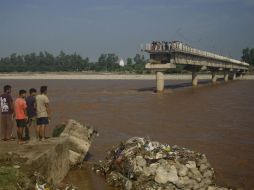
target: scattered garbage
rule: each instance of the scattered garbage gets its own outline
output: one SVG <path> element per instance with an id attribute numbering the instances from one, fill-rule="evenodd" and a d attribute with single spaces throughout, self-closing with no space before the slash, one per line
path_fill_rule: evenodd
<path id="1" fill-rule="evenodd" d="M 221 188 L 215 185 L 215 178 L 214 171 L 207 159 L 205 155 L 191 150 L 174 145 L 172 146 L 149 140 L 148 138 L 133 137 L 125 142 L 121 142 L 118 146 L 109 151 L 105 160 L 98 163 L 93 166 L 93 169 L 96 173 L 101 174 L 106 177 L 106 182 L 111 185 L 117 187 L 127 190 L 161 190 L 165 189 L 174 190 L 186 189 L 201 190 L 230 190 L 227 188 Z"/>
<path id="2" fill-rule="evenodd" d="M 47 183 L 46 179 L 41 174 L 37 172 L 33 172 L 35 173 L 33 175 L 36 180 L 35 181 L 35 190 L 52 190 L 56 188 L 51 184 Z"/>
<path id="3" fill-rule="evenodd" d="M 21 167 L 18 165 L 13 165 L 13 168 L 18 169 Z"/>
<path id="4" fill-rule="evenodd" d="M 39 173 L 35 172 L 34 175 L 35 178 L 36 176 L 35 189 L 36 190 L 78 190 L 78 188 L 70 184 L 65 184 L 60 188 L 61 187 L 57 187 L 52 184 L 48 183 L 44 177 Z"/>

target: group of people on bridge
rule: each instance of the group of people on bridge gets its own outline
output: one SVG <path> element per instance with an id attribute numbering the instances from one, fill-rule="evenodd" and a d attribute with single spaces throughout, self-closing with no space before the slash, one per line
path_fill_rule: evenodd
<path id="1" fill-rule="evenodd" d="M 157 41 L 153 41 L 151 44 L 151 50 L 160 51 L 169 50 L 170 48 L 170 42 L 162 41 L 163 42 Z"/>
<path id="2" fill-rule="evenodd" d="M 17 125 L 17 139 L 19 144 L 22 144 L 29 140 L 30 140 L 30 135 L 29 131 L 31 127 L 34 127 L 36 134 L 36 139 L 39 140 L 44 141 L 46 137 L 45 136 L 45 127 L 49 124 L 50 118 L 50 114 L 49 99 L 47 95 L 47 86 L 40 86 L 40 94 L 37 94 L 37 90 L 34 88 L 29 89 L 29 94 L 27 97 L 27 91 L 23 89 L 19 90 L 19 96 L 14 101 L 11 94 L 12 89 L 11 85 L 6 85 L 3 87 L 4 93 L 0 96 L 1 118 L 1 140 L 4 141 L 15 140 L 16 138 L 13 134 L 13 126 Z M 23 134 L 25 130 L 25 137 Z"/>

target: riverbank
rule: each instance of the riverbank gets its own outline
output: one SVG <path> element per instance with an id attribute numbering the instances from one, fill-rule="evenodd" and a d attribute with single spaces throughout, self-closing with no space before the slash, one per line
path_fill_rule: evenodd
<path id="1" fill-rule="evenodd" d="M 99 73 L 100 74 L 94 73 L 77 73 L 69 72 L 71 73 L 66 72 L 54 73 L 31 73 L 27 72 L 29 73 L 4 73 L 0 74 L 0 79 L 33 79 L 31 80 L 38 79 L 60 79 L 58 80 L 68 79 L 93 80 L 155 80 L 156 78 L 155 74 L 131 74 Z M 166 80 L 191 80 L 191 74 L 166 74 L 165 77 Z M 198 77 L 202 80 L 207 80 L 211 79 L 212 75 L 206 74 L 199 74 Z M 246 75 L 241 79 L 246 80 L 254 80 L 254 75 Z M 218 78 L 223 78 L 223 75 L 218 75 Z"/>
<path id="2" fill-rule="evenodd" d="M 68 173 L 71 168 L 83 163 L 84 159 L 88 152 L 94 136 L 97 132 L 90 126 L 84 125 L 74 120 L 69 120 L 54 128 L 53 138 L 49 138 L 43 141 L 36 140 L 36 138 L 32 138 L 23 144 L 19 144 L 15 141 L 0 141 L 0 190 L 5 189 L 21 190 L 40 189 L 42 188 L 34 188 L 39 185 L 46 184 L 51 188 L 48 189 L 56 189 L 61 186 L 62 181 Z M 43 183 L 39 183 L 38 178 L 43 177 Z M 26 180 L 21 180 L 23 178 Z"/>

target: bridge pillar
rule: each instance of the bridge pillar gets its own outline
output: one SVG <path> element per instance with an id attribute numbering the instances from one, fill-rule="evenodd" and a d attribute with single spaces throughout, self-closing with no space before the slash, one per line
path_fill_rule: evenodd
<path id="1" fill-rule="evenodd" d="M 164 76 L 163 72 L 159 71 L 156 72 L 156 76 L 157 90 L 156 88 L 157 92 L 162 92 L 164 89 Z"/>
<path id="2" fill-rule="evenodd" d="M 236 73 L 233 73 L 232 78 L 232 80 L 236 80 Z"/>
<path id="3" fill-rule="evenodd" d="M 225 71 L 224 74 L 224 81 L 227 82 L 228 80 L 229 75 L 228 72 Z"/>
<path id="4" fill-rule="evenodd" d="M 192 86 L 197 86 L 198 84 L 198 77 L 197 72 L 193 71 L 192 72 Z"/>
<path id="5" fill-rule="evenodd" d="M 212 83 L 216 83 L 217 79 L 216 72 L 212 72 Z"/>

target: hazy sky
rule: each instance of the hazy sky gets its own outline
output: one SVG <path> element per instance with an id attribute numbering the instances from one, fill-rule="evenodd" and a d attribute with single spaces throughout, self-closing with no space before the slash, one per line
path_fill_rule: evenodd
<path id="1" fill-rule="evenodd" d="M 21 54 L 43 51 L 45 50 L 56 55 L 62 50 L 68 53 L 76 52 L 85 57 L 90 57 L 93 61 L 102 53 L 115 53 L 122 58 L 133 57 L 136 53 L 140 53 L 140 44 L 155 40 L 179 40 L 187 43 L 194 47 L 219 53 L 236 58 L 240 58 L 242 49 L 246 47 L 254 47 L 254 0 L 0 0 L 0 57 L 8 56 L 15 52 Z"/>

